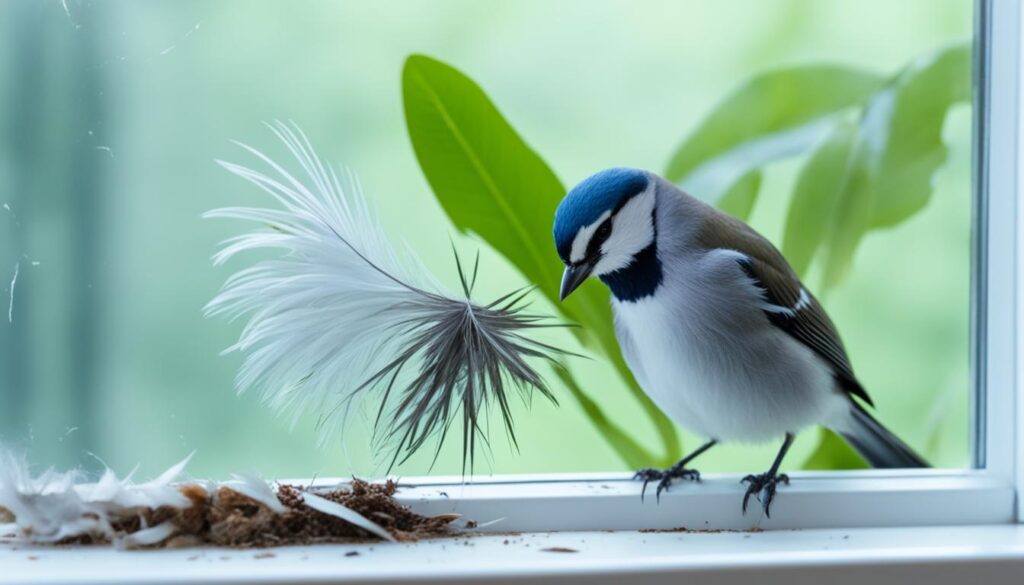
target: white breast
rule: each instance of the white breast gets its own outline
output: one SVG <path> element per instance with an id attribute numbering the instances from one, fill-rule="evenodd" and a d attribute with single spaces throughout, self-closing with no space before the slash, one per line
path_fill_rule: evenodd
<path id="1" fill-rule="evenodd" d="M 654 295 L 635 302 L 613 301 L 617 332 L 623 354 L 642 388 L 671 419 L 697 434 L 722 441 L 762 442 L 814 424 L 827 422 L 850 407 L 836 387 L 829 369 L 815 353 L 769 323 L 754 303 L 757 292 L 745 281 L 722 283 L 718 277 L 696 279 L 692 274 L 709 274 L 705 267 L 689 266 L 685 271 L 666 269 L 665 281 Z M 735 279 L 745 278 L 737 268 Z"/>

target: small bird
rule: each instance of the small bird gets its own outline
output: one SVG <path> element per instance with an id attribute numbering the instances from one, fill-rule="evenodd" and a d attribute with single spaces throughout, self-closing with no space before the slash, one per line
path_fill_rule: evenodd
<path id="1" fill-rule="evenodd" d="M 597 276 L 611 291 L 616 334 L 623 356 L 641 387 L 671 420 L 709 440 L 667 470 L 642 469 L 635 476 L 645 482 L 658 481 L 657 496 L 676 479 L 699 480 L 699 471 L 687 467 L 698 456 L 720 442 L 763 442 L 783 437 L 782 445 L 767 473 L 747 475 L 742 481 L 748 485 L 741 505 L 745 514 L 750 496 L 758 497 L 767 516 L 778 485 L 790 479 L 778 471 L 798 431 L 819 424 L 838 433 L 875 468 L 929 467 L 926 461 L 874 418 L 863 405 L 873 406 L 871 399 L 857 379 L 836 328 L 816 298 L 806 288 L 782 255 L 768 240 L 742 222 L 693 197 L 651 172 L 615 167 L 590 176 L 568 192 L 557 209 L 553 229 L 557 252 L 566 266 L 559 295 L 563 301 L 590 276 Z"/>

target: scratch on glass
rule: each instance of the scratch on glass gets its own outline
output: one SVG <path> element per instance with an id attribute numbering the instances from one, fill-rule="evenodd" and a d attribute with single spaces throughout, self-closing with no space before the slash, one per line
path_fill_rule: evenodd
<path id="1" fill-rule="evenodd" d="M 66 15 L 73 26 L 77 29 L 81 28 L 81 25 L 75 21 L 72 15 L 68 5 L 67 0 L 61 0 L 61 4 Z"/>
<path id="2" fill-rule="evenodd" d="M 15 288 L 20 268 L 20 261 L 15 264 L 14 273 L 10 285 L 10 291 L 9 304 L 8 319 L 9 323 L 13 323 L 13 306 L 14 302 Z"/>
<path id="3" fill-rule="evenodd" d="M 110 156 L 112 159 L 114 156 L 112 150 L 109 146 L 96 146 L 95 149 L 107 152 Z"/>
<path id="4" fill-rule="evenodd" d="M 71 427 L 68 427 L 65 432 L 63 436 L 58 440 L 61 442 L 63 442 L 65 438 L 66 438 L 79 429 L 79 427 L 75 426 Z"/>

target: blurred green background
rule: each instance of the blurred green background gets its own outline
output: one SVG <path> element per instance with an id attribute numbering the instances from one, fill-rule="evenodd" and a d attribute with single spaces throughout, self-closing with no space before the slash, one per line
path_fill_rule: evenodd
<path id="1" fill-rule="evenodd" d="M 662 169 L 675 148 L 718 100 L 751 75 L 773 67 L 810 63 L 846 63 L 890 74 L 921 53 L 972 36 L 973 4 L 968 0 L 804 0 L 493 2 L 100 2 L 9 0 L 0 5 L 0 303 L 6 310 L 17 265 L 10 322 L 0 318 L 0 440 L 29 452 L 36 464 L 97 466 L 96 457 L 123 473 L 136 464 L 146 476 L 194 451 L 193 475 L 222 477 L 231 471 L 252 470 L 274 478 L 379 473 L 384 467 L 369 454 L 367 422 L 357 418 L 342 440 L 317 449 L 312 415 L 291 426 L 259 405 L 254 396 L 235 396 L 232 379 L 241 356 L 217 354 L 235 340 L 242 324 L 202 319 L 201 308 L 245 258 L 215 269 L 208 260 L 219 241 L 247 226 L 198 219 L 202 212 L 219 206 L 266 204 L 266 197 L 214 165 L 213 158 L 249 162 L 230 138 L 281 154 L 260 121 L 289 118 L 304 127 L 323 157 L 356 170 L 394 239 L 408 242 L 445 284 L 457 283 L 448 238 L 464 252 L 482 251 L 480 298 L 485 300 L 525 284 L 519 274 L 477 239 L 457 235 L 428 189 L 405 134 L 400 88 L 401 65 L 408 53 L 427 53 L 456 66 L 480 83 L 520 133 L 569 185 L 608 165 Z M 945 124 L 950 161 L 935 177 L 930 207 L 895 229 L 871 233 L 858 250 L 851 276 L 825 299 L 881 419 L 940 467 L 968 464 L 971 114 L 959 106 Z M 604 471 L 625 468 L 551 375 L 561 408 L 539 400 L 518 414 L 518 454 L 498 436 L 491 457 L 477 462 L 477 473 Z M 611 366 L 597 361 L 574 363 L 574 372 L 609 414 L 657 451 L 655 435 L 637 406 L 620 388 Z M 751 223 L 778 243 L 798 161 L 771 166 Z M 702 471 L 753 471 L 768 465 L 777 446 L 728 445 L 707 454 Z M 431 472 L 458 473 L 461 462 L 456 439 Z M 815 446 L 816 431 L 801 436 L 787 463 L 796 468 Z M 425 456 L 396 470 L 406 476 L 431 471 Z M 570 335 L 550 338 L 572 349 Z M 683 434 L 687 448 L 699 439 Z"/>

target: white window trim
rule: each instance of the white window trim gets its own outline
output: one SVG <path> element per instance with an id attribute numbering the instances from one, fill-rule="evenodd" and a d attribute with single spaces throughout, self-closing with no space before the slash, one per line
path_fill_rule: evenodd
<path id="1" fill-rule="evenodd" d="M 739 475 L 709 475 L 699 484 L 680 483 L 656 500 L 651 493 L 641 502 L 640 485 L 624 474 L 525 475 L 475 478 L 465 484 L 459 477 L 402 478 L 398 498 L 423 513 L 459 513 L 479 521 L 504 519 L 484 528 L 491 531 L 626 530 L 681 527 L 718 529 L 769 528 L 818 528 L 1006 524 L 1024 521 L 1024 513 L 1018 504 L 1024 484 L 1024 467 L 1016 463 L 1024 449 L 1024 401 L 1018 363 L 1024 356 L 1017 338 L 1024 325 L 1024 281 L 1024 271 L 1018 269 L 1021 246 L 1017 197 L 1024 192 L 1024 173 L 1016 172 L 1024 163 L 1019 145 L 1024 141 L 1019 114 L 1021 110 L 1022 11 L 1018 0 L 981 0 L 978 4 L 975 65 L 975 128 L 980 146 L 975 162 L 975 242 L 973 289 L 974 328 L 972 356 L 976 388 L 975 427 L 982 438 L 976 446 L 975 469 L 903 470 L 791 473 L 792 484 L 782 488 L 773 505 L 773 518 L 764 517 L 755 501 L 746 517 L 739 508 L 743 493 Z M 327 479 L 314 483 L 326 488 L 337 482 Z"/>

